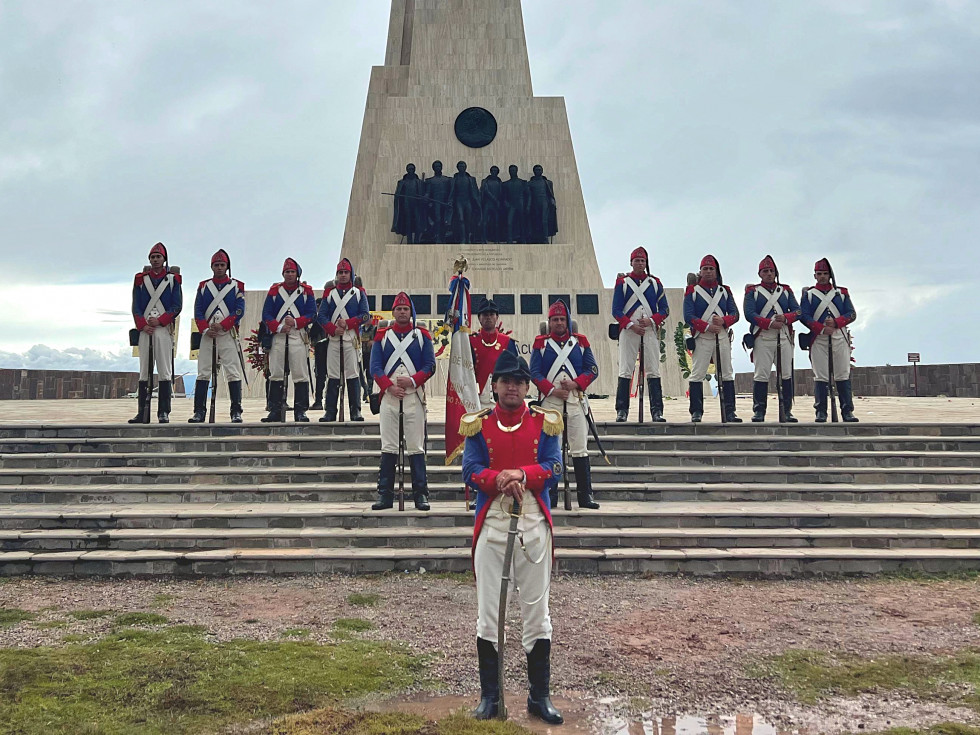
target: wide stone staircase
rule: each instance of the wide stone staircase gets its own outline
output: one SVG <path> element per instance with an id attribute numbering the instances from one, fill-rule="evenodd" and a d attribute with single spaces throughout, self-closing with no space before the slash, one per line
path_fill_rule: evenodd
<path id="1" fill-rule="evenodd" d="M 29 573 L 70 575 L 374 572 L 399 570 L 460 571 L 469 569 L 472 515 L 465 507 L 459 466 L 443 466 L 443 426 L 430 423 L 429 470 L 432 510 L 426 513 L 413 510 L 372 512 L 380 442 L 377 424 L 300 425 L 0 425 L 0 576 Z M 904 569 L 931 572 L 980 568 L 980 425 L 968 424 L 740 424 L 609 424 L 598 427 L 611 464 L 593 452 L 593 479 L 601 510 L 555 512 L 556 569 L 563 572 L 794 575 L 826 573 L 872 573 Z"/>

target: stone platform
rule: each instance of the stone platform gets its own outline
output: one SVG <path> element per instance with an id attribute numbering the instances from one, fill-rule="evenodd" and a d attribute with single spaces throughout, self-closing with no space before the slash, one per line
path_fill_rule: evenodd
<path id="1" fill-rule="evenodd" d="M 0 574 L 182 574 L 351 572 L 468 570 L 472 514 L 465 510 L 458 467 L 443 467 L 443 425 L 430 423 L 431 512 L 371 512 L 380 440 L 377 424 L 231 425 L 14 424 L 0 420 Z M 852 425 L 599 424 L 610 465 L 593 450 L 594 483 L 602 507 L 599 511 L 556 510 L 557 569 L 565 572 L 801 575 L 819 573 L 871 573 L 899 569 L 931 571 L 980 568 L 980 422 L 963 423 L 864 423 Z"/>

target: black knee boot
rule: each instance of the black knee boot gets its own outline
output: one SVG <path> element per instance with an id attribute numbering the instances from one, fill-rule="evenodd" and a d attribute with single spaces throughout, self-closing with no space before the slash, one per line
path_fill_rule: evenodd
<path id="1" fill-rule="evenodd" d="M 853 415 L 854 406 L 852 388 L 850 380 L 836 382 L 837 391 L 840 398 L 841 417 L 843 421 L 851 423 L 860 421 Z"/>
<path id="2" fill-rule="evenodd" d="M 228 385 L 230 401 L 230 419 L 232 423 L 243 423 L 242 415 L 243 411 L 242 402 L 242 381 L 230 381 Z"/>
<path id="3" fill-rule="evenodd" d="M 414 454 L 409 457 L 411 472 L 414 504 L 417 510 L 426 511 L 430 510 L 430 506 L 428 502 L 428 491 L 426 467 L 424 454 Z"/>
<path id="4" fill-rule="evenodd" d="M 824 381 L 814 381 L 814 396 L 815 422 L 819 423 L 823 423 L 827 421 L 828 411 L 828 383 Z"/>
<path id="5" fill-rule="evenodd" d="M 396 467 L 398 458 L 397 454 L 389 453 L 382 453 L 381 458 L 377 488 L 379 497 L 378 501 L 372 505 L 372 510 L 381 510 L 393 508 L 394 494 L 394 487 Z"/>
<path id="6" fill-rule="evenodd" d="M 753 381 L 753 411 L 752 422 L 764 422 L 766 413 L 768 396 L 768 382 Z"/>
<path id="7" fill-rule="evenodd" d="M 580 508 L 597 509 L 601 506 L 594 500 L 591 475 L 590 459 L 587 457 L 573 457 L 573 463 L 575 476 L 578 505 Z"/>
<path id="8" fill-rule="evenodd" d="M 347 380 L 346 385 L 350 416 L 350 420 L 356 422 L 361 422 L 364 420 L 361 413 L 360 402 L 360 381 L 356 378 Z"/>
<path id="9" fill-rule="evenodd" d="M 477 637 L 477 645 L 481 691 L 481 700 L 473 715 L 476 720 L 489 720 L 495 718 L 498 713 L 500 696 L 498 674 L 498 653 L 493 643 L 485 639 Z"/>
<path id="10" fill-rule="evenodd" d="M 782 381 L 781 389 L 783 394 L 784 414 L 785 421 L 788 423 L 798 423 L 798 419 L 793 416 L 791 411 L 794 399 L 794 384 L 792 379 L 787 379 Z"/>
<path id="11" fill-rule="evenodd" d="M 527 654 L 529 689 L 527 704 L 528 712 L 550 724 L 563 724 L 563 718 L 559 711 L 555 708 L 550 699 L 550 663 L 551 641 L 547 639 L 537 639 L 531 651 Z"/>
<path id="12" fill-rule="evenodd" d="M 138 410 L 136 416 L 127 421 L 130 424 L 148 423 L 148 404 L 149 400 L 148 389 L 148 381 L 139 381 L 138 386 Z"/>
<path id="13" fill-rule="evenodd" d="M 702 421 L 704 408 L 703 393 L 703 389 L 704 385 L 703 381 L 693 381 L 689 383 L 690 410 L 692 423 L 698 423 Z"/>
<path id="14" fill-rule="evenodd" d="M 729 423 L 740 423 L 743 421 L 736 415 L 735 408 L 735 386 L 734 381 L 723 381 L 722 386 L 724 401 L 724 406 L 726 414 L 726 421 Z"/>
<path id="15" fill-rule="evenodd" d="M 325 412 L 318 422 L 332 422 L 336 421 L 337 417 L 340 383 L 340 379 L 328 379 L 326 385 L 325 408 Z"/>
<path id="16" fill-rule="evenodd" d="M 169 415 L 171 411 L 172 399 L 172 381 L 161 381 L 159 385 L 158 407 L 157 414 L 159 423 L 169 423 Z"/>
<path id="17" fill-rule="evenodd" d="M 272 381 L 270 387 L 268 401 L 271 407 L 268 416 L 261 419 L 262 423 L 272 423 L 284 421 L 283 401 L 284 403 L 284 390 L 285 386 L 284 381 Z"/>
<path id="18" fill-rule="evenodd" d="M 667 422 L 663 415 L 664 405 L 663 400 L 662 383 L 660 378 L 648 378 L 648 385 L 651 419 L 654 422 Z"/>
<path id="19" fill-rule="evenodd" d="M 616 411 L 616 422 L 626 422 L 628 417 L 630 397 L 630 378 L 619 377 L 618 381 L 615 407 Z"/>
<path id="20" fill-rule="evenodd" d="M 193 416 L 187 421 L 190 423 L 204 423 L 206 416 L 206 405 L 209 382 L 208 380 L 197 380 L 195 386 L 194 399 Z"/>
<path id="21" fill-rule="evenodd" d="M 309 389 L 310 385 L 307 381 L 294 384 L 294 422 L 309 422 L 306 412 L 309 407 Z"/>

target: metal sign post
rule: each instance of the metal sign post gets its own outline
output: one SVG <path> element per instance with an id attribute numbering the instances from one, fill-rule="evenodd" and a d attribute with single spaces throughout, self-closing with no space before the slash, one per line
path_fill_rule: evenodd
<path id="1" fill-rule="evenodd" d="M 913 366 L 913 386 L 915 393 L 915 397 L 919 397 L 917 373 L 917 365 L 920 361 L 920 353 L 908 353 L 908 360 Z"/>

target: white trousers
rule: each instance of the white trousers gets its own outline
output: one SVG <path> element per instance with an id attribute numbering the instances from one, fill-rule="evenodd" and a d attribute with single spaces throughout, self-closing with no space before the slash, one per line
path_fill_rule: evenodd
<path id="1" fill-rule="evenodd" d="M 360 342 L 355 332 L 346 332 L 343 338 L 339 336 L 328 336 L 327 361 L 327 375 L 328 379 L 338 380 L 342 378 L 341 363 L 341 344 L 343 348 L 344 364 L 343 376 L 347 381 L 358 377 L 359 373 Z"/>
<path id="2" fill-rule="evenodd" d="M 290 379 L 292 384 L 310 381 L 309 366 L 309 347 L 306 334 L 301 330 L 294 330 L 288 334 L 289 365 Z M 269 353 L 270 381 L 283 381 L 285 374 L 285 368 L 286 334 L 279 332 L 274 335 Z"/>
<path id="3" fill-rule="evenodd" d="M 568 434 L 569 452 L 572 457 L 588 457 L 587 443 L 588 439 L 588 423 L 583 410 L 583 403 L 581 393 L 577 390 L 569 394 L 567 401 L 567 423 L 566 430 Z M 555 410 L 562 415 L 565 402 L 553 396 L 548 396 L 542 403 L 543 408 Z"/>
<path id="4" fill-rule="evenodd" d="M 144 382 L 148 381 L 151 368 L 150 363 L 150 339 L 153 343 L 153 358 L 158 376 L 160 381 L 171 381 L 173 376 L 173 337 L 171 325 L 155 328 L 152 337 L 144 331 L 140 331 L 138 347 L 139 354 L 140 372 L 139 380 Z"/>
<path id="5" fill-rule="evenodd" d="M 821 382 L 829 382 L 828 345 L 830 341 L 830 336 L 821 334 L 813 339 L 810 348 L 810 358 L 815 380 Z M 849 380 L 850 371 L 850 347 L 843 331 L 837 329 L 833 335 L 834 380 L 839 381 Z"/>
<path id="6" fill-rule="evenodd" d="M 228 382 L 240 381 L 242 377 L 242 368 L 239 345 L 237 339 L 229 332 L 224 332 L 215 340 L 208 333 L 202 334 L 200 349 L 198 355 L 198 380 L 210 380 L 212 372 L 212 357 L 216 341 L 217 347 L 218 365 L 224 373 Z"/>
<path id="7" fill-rule="evenodd" d="M 657 328 L 648 328 L 646 332 L 642 337 L 627 329 L 620 332 L 619 339 L 619 377 L 628 378 L 632 376 L 639 352 L 641 340 L 642 339 L 644 355 L 644 369 L 647 378 L 660 378 L 660 370 L 661 348 Z"/>
<path id="8" fill-rule="evenodd" d="M 406 456 L 424 453 L 425 412 L 421 390 L 416 388 L 409 391 L 401 401 L 403 412 L 403 424 L 405 436 Z M 393 396 L 390 391 L 386 391 L 382 397 L 379 418 L 383 453 L 397 454 L 399 450 L 399 399 Z M 401 364 L 392 377 L 393 382 L 399 375 L 408 375 L 407 371 Z"/>
<path id="9" fill-rule="evenodd" d="M 716 335 L 708 333 L 697 334 L 695 348 L 693 356 L 693 365 L 689 380 L 691 382 L 703 381 L 716 350 Z M 717 336 L 720 344 L 721 364 L 720 368 L 723 382 L 735 380 L 732 365 L 732 348 L 730 339 L 727 331 L 721 331 Z M 720 366 L 715 366 L 717 372 Z"/>
<path id="10" fill-rule="evenodd" d="M 536 640 L 551 639 L 553 630 L 549 608 L 550 585 L 552 566 L 551 530 L 532 493 L 526 490 L 522 501 L 523 515 L 518 522 L 518 536 L 515 541 L 507 603 L 513 600 L 515 589 L 519 600 L 523 624 L 522 644 L 526 652 L 530 652 Z M 477 636 L 498 644 L 498 623 L 499 599 L 510 519 L 509 513 L 502 511 L 500 497 L 493 500 L 475 547 L 474 562 L 478 607 Z M 502 502 L 509 511 L 512 501 L 506 497 Z"/>
<path id="11" fill-rule="evenodd" d="M 792 361 L 794 350 L 792 338 L 789 334 L 788 329 L 784 328 L 780 330 L 763 330 L 757 335 L 753 349 L 754 373 L 754 381 L 768 383 L 771 371 L 776 361 L 777 343 L 777 333 L 779 337 L 782 365 L 781 380 L 789 380 L 792 376 Z"/>

